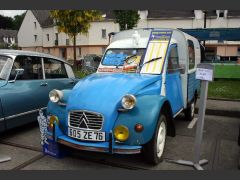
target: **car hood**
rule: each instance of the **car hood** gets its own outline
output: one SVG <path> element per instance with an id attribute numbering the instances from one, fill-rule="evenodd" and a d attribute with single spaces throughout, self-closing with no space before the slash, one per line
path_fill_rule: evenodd
<path id="1" fill-rule="evenodd" d="M 6 85 L 7 83 L 8 82 L 4 80 L 0 80 L 0 88 Z"/>
<path id="2" fill-rule="evenodd" d="M 107 73 L 95 73 L 79 81 L 75 86 L 71 92 L 69 96 L 67 108 L 68 111 L 73 110 L 84 110 L 101 113 L 104 117 L 104 126 L 105 130 L 110 130 L 114 124 L 116 118 L 118 113 L 117 110 L 121 105 L 121 100 L 124 95 L 129 94 L 140 95 L 139 92 L 148 87 L 152 84 L 161 80 L 161 76 L 159 75 L 130 74 L 124 73 L 113 73 L 115 74 Z"/>

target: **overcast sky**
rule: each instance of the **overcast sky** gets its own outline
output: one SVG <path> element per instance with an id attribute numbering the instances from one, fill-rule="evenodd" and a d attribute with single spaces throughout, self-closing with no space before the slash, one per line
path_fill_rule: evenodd
<path id="1" fill-rule="evenodd" d="M 22 14 L 25 10 L 0 10 L 0 14 L 5 16 L 14 17 L 16 15 Z"/>

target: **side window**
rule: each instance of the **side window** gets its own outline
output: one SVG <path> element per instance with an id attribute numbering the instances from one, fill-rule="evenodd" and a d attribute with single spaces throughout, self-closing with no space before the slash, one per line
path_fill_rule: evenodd
<path id="1" fill-rule="evenodd" d="M 16 74 L 15 70 L 18 69 L 24 69 L 24 72 L 20 75 L 18 75 L 17 80 L 33 80 L 42 79 L 43 77 L 42 67 L 41 62 L 41 57 L 23 56 L 17 56 L 13 64 L 13 65 L 10 76 L 10 80 L 12 80 L 14 79 Z"/>
<path id="2" fill-rule="evenodd" d="M 56 60 L 48 58 L 44 58 L 44 63 L 45 75 L 46 79 L 50 79 L 63 78 L 68 78 L 66 70 L 63 62 Z"/>
<path id="3" fill-rule="evenodd" d="M 189 60 L 189 69 L 193 69 L 195 66 L 195 56 L 194 45 L 192 41 L 190 40 L 188 40 L 188 46 Z"/>
<path id="4" fill-rule="evenodd" d="M 179 59 L 177 47 L 176 45 L 173 45 L 170 50 L 168 58 L 168 67 L 167 69 L 168 73 L 172 73 L 178 71 L 179 69 Z"/>

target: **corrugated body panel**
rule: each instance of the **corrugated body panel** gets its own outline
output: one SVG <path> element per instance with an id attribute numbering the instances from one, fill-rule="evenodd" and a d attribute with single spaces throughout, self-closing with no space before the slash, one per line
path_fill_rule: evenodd
<path id="1" fill-rule="evenodd" d="M 187 100 L 189 103 L 192 99 L 196 90 L 198 91 L 200 87 L 200 81 L 198 80 L 196 80 L 195 75 L 195 71 L 194 73 L 188 74 L 188 96 Z"/>

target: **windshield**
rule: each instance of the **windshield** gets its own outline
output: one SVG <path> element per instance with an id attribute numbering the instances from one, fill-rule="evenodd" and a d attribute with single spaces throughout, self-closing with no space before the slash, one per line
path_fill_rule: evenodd
<path id="1" fill-rule="evenodd" d="M 126 72 L 136 72 L 137 68 L 140 64 L 142 59 L 145 52 L 145 49 L 110 49 L 106 51 L 106 52 L 101 63 L 101 65 L 106 67 L 109 66 L 115 66 L 115 68 L 113 68 L 113 71 Z M 100 73 L 102 69 L 106 69 L 104 68 L 99 68 Z M 108 70 L 109 72 L 109 69 Z"/>
<path id="2" fill-rule="evenodd" d="M 8 80 L 8 77 L 10 73 L 12 65 L 12 61 L 13 62 L 11 58 L 9 57 L 0 55 L 0 80 Z"/>

